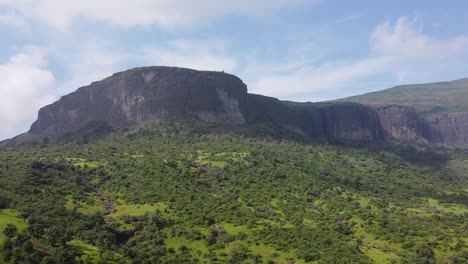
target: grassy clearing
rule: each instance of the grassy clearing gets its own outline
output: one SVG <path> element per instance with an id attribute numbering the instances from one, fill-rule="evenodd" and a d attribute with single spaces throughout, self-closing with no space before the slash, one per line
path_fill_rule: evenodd
<path id="1" fill-rule="evenodd" d="M 72 198 L 74 197 L 70 195 L 69 194 L 66 198 L 66 203 L 65 205 L 66 209 L 71 210 L 76 210 L 80 213 L 86 215 L 100 214 L 104 212 L 104 207 L 103 207 L 99 198 L 96 193 L 87 193 L 84 201 L 78 201 Z"/>
<path id="2" fill-rule="evenodd" d="M 291 260 L 294 260 L 296 264 L 301 264 L 306 263 L 302 260 L 297 258 L 295 252 L 286 252 L 277 250 L 273 247 L 261 243 L 255 244 L 249 244 L 251 243 L 245 245 L 249 248 L 250 252 L 255 255 L 258 255 L 262 257 L 263 261 L 270 260 L 266 263 L 287 263 Z M 231 243 L 224 249 L 219 251 L 220 254 L 229 254 L 233 249 L 241 244 L 246 244 L 240 241 L 236 241 Z"/>
<path id="3" fill-rule="evenodd" d="M 15 210 L 9 209 L 2 209 L 4 210 L 0 210 L 0 245 L 3 245 L 5 238 L 3 231 L 8 224 L 13 224 L 18 228 L 19 232 L 27 226 L 24 220 L 19 217 L 19 212 Z M 0 247 L 0 263 L 4 263 L 3 258 L 3 249 L 4 248 Z"/>
<path id="4" fill-rule="evenodd" d="M 437 200 L 432 198 L 428 198 L 424 204 L 420 207 L 414 208 L 408 208 L 407 210 L 419 216 L 425 217 L 429 217 L 435 214 L 444 214 L 451 213 L 457 215 L 461 215 L 468 214 L 468 208 L 465 206 L 459 204 L 441 203 Z"/>
<path id="5" fill-rule="evenodd" d="M 464 215 L 462 214 L 468 213 L 468 207 L 457 204 L 442 203 L 442 205 L 438 200 L 430 198 L 427 200 L 427 204 L 429 208 L 435 208 L 442 211 L 446 213 L 451 213 L 459 215 Z"/>
<path id="6" fill-rule="evenodd" d="M 82 251 L 83 253 L 82 257 L 81 258 L 84 262 L 88 262 L 95 263 L 99 258 L 99 256 L 100 252 L 98 247 L 92 245 L 80 240 L 74 240 L 68 241 L 67 245 L 74 247 Z"/>
<path id="7" fill-rule="evenodd" d="M 209 164 L 214 167 L 224 168 L 229 162 L 236 162 L 242 160 L 250 154 L 246 152 L 225 152 L 214 154 L 206 152 L 201 151 L 197 151 L 198 156 L 196 158 L 195 162 L 199 164 L 204 165 Z"/>
<path id="8" fill-rule="evenodd" d="M 152 213 L 156 212 L 158 210 L 163 211 L 167 208 L 167 204 L 163 202 L 154 203 L 150 204 L 129 204 L 122 200 L 117 200 L 115 205 L 114 206 L 114 212 L 108 215 L 113 218 L 119 218 L 125 216 L 144 216 L 145 214 Z"/>
<path id="9" fill-rule="evenodd" d="M 238 233 L 250 234 L 254 231 L 253 230 L 248 228 L 247 226 L 243 225 L 238 226 L 230 223 L 223 223 L 222 225 L 225 230 L 230 234 L 236 236 L 240 234 Z"/>
<path id="10" fill-rule="evenodd" d="M 89 161 L 83 158 L 66 158 L 65 160 L 72 163 L 73 165 L 82 168 L 86 168 L 84 167 L 91 168 L 97 168 L 101 166 L 105 166 L 106 164 L 102 162 L 94 161 Z"/>
<path id="11" fill-rule="evenodd" d="M 81 240 L 75 239 L 68 242 L 67 245 L 73 247 L 77 248 L 83 252 L 83 254 L 80 259 L 85 263 L 97 263 L 101 258 L 101 252 L 99 248 L 93 245 L 87 243 Z M 121 263 L 123 256 L 110 251 L 106 251 L 106 263 Z"/>
<path id="12" fill-rule="evenodd" d="M 177 250 L 182 246 L 184 245 L 190 248 L 194 252 L 198 251 L 204 254 L 208 253 L 208 249 L 206 245 L 204 240 L 196 240 L 192 241 L 187 239 L 188 238 L 180 237 L 171 237 L 167 239 L 166 238 L 165 242 L 168 248 L 172 248 L 176 250 Z M 196 257 L 201 257 L 197 255 Z"/>
<path id="13" fill-rule="evenodd" d="M 399 258 L 395 253 L 391 252 L 385 252 L 377 248 L 366 248 L 364 251 L 367 256 L 375 263 L 398 263 L 399 259 Z"/>
<path id="14" fill-rule="evenodd" d="M 5 227 L 9 224 L 14 224 L 18 229 L 19 230 L 26 228 L 26 222 L 22 219 L 19 216 L 19 212 L 15 210 L 9 209 L 2 209 L 4 210 L 0 210 L 0 242 L 2 242 L 2 244 L 5 238 L 3 234 L 3 231 Z"/>
<path id="15" fill-rule="evenodd" d="M 396 243 L 390 243 L 387 241 L 377 239 L 373 234 L 367 232 L 365 228 L 360 225 L 364 223 L 364 221 L 357 217 L 353 217 L 351 220 L 357 224 L 353 227 L 354 233 L 356 238 L 362 239 L 363 243 L 362 251 L 375 263 L 398 263 L 400 259 L 399 255 L 402 251 L 401 246 Z"/>

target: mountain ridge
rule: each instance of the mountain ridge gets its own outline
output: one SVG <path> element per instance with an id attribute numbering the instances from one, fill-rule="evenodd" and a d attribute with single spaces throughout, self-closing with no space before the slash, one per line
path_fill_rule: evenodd
<path id="1" fill-rule="evenodd" d="M 401 104 L 376 104 L 343 99 L 336 102 L 307 103 L 285 102 L 272 97 L 248 93 L 247 85 L 237 76 L 222 72 L 196 70 L 176 67 L 157 66 L 135 68 L 115 73 L 111 76 L 82 87 L 51 104 L 40 109 L 37 120 L 33 123 L 29 132 L 34 137 L 41 137 L 47 141 L 56 139 L 68 134 L 77 132 L 91 122 L 105 122 L 112 128 L 129 128 L 147 120 L 156 120 L 175 115 L 181 115 L 220 125 L 250 126 L 269 123 L 287 130 L 298 130 L 311 140 L 320 139 L 331 141 L 358 142 L 367 142 L 394 139 L 406 141 L 415 141 L 422 140 L 436 143 L 457 144 L 468 144 L 468 123 L 464 115 L 458 116 L 449 115 L 438 118 L 426 119 L 422 117 L 417 107 Z"/>
<path id="2" fill-rule="evenodd" d="M 392 104 L 399 104 L 414 108 L 420 123 L 419 128 L 421 136 L 431 142 L 436 143 L 445 143 L 455 145 L 464 145 L 468 143 L 468 77 L 451 81 L 422 84 L 404 85 L 370 93 L 344 98 L 336 101 L 342 102 L 346 101 L 360 103 L 377 106 Z"/>

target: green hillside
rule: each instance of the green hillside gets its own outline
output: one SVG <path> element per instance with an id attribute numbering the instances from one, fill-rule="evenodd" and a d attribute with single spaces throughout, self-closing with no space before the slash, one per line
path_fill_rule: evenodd
<path id="1" fill-rule="evenodd" d="M 392 144 L 366 147 L 324 144 L 308 144 L 272 138 L 267 136 L 256 137 L 214 130 L 205 122 L 189 123 L 185 120 L 172 119 L 158 122 L 148 122 L 133 130 L 116 132 L 89 140 L 75 140 L 60 144 L 43 144 L 30 147 L 0 149 L 0 199 L 3 210 L 0 214 L 0 228 L 12 222 L 19 230 L 8 238 L 0 236 L 3 243 L 0 259 L 6 263 L 234 263 L 465 263 L 468 259 L 468 232 L 466 219 L 468 215 L 468 154 L 467 150 Z"/>
<path id="2" fill-rule="evenodd" d="M 428 116 L 456 112 L 468 112 L 468 79 L 461 79 L 456 81 L 425 84 L 405 85 L 399 86 L 384 90 L 365 94 L 342 99 L 339 100 L 369 104 L 395 104 L 408 105 L 414 107 L 421 116 Z"/>

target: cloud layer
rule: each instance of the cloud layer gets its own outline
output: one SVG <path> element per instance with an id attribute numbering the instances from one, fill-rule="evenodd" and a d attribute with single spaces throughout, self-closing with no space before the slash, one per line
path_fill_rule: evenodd
<path id="1" fill-rule="evenodd" d="M 137 26 L 158 25 L 164 27 L 190 27 L 209 22 L 219 18 L 232 15 L 251 16 L 267 15 L 271 13 L 293 5 L 314 3 L 314 0 L 225 0 L 221 1 L 203 0 L 121 0 L 117 2 L 113 0 L 39 0 L 0 0 L 0 5 L 20 14 L 26 18 L 36 20 L 62 30 L 68 29 L 77 19 L 84 19 L 96 22 L 102 22 L 124 26 Z M 10 15 L 9 21 L 13 20 Z"/>
<path id="2" fill-rule="evenodd" d="M 11 132 L 23 131 L 27 130 L 27 122 L 32 122 L 39 108 L 55 100 L 55 93 L 52 89 L 54 82 L 54 74 L 46 68 L 46 54 L 42 49 L 35 47 L 27 47 L 10 57 L 7 63 L 0 65 L 0 94 L 3 96 L 0 104 L 0 122 L 2 125 L 0 132 L 0 138 L 4 138 L 12 135 Z"/>
<path id="3" fill-rule="evenodd" d="M 419 59 L 440 59 L 458 55 L 466 51 L 468 44 L 468 38 L 463 35 L 458 36 L 452 39 L 444 40 L 435 39 L 423 33 L 422 27 L 422 23 L 418 17 L 412 19 L 404 16 L 397 19 L 395 23 L 388 21 L 376 27 L 371 36 L 371 45 L 374 50 L 385 55 Z"/>

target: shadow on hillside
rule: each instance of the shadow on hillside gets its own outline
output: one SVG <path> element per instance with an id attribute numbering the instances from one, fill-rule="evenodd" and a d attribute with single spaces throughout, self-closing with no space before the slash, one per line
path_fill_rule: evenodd
<path id="1" fill-rule="evenodd" d="M 371 145 L 371 148 L 391 152 L 395 154 L 404 160 L 413 164 L 420 166 L 435 168 L 445 167 L 450 159 L 450 153 L 446 150 L 435 146 L 423 145 L 418 145 L 407 143 L 408 144 L 397 142 L 381 142 L 383 143 L 375 144 Z"/>

